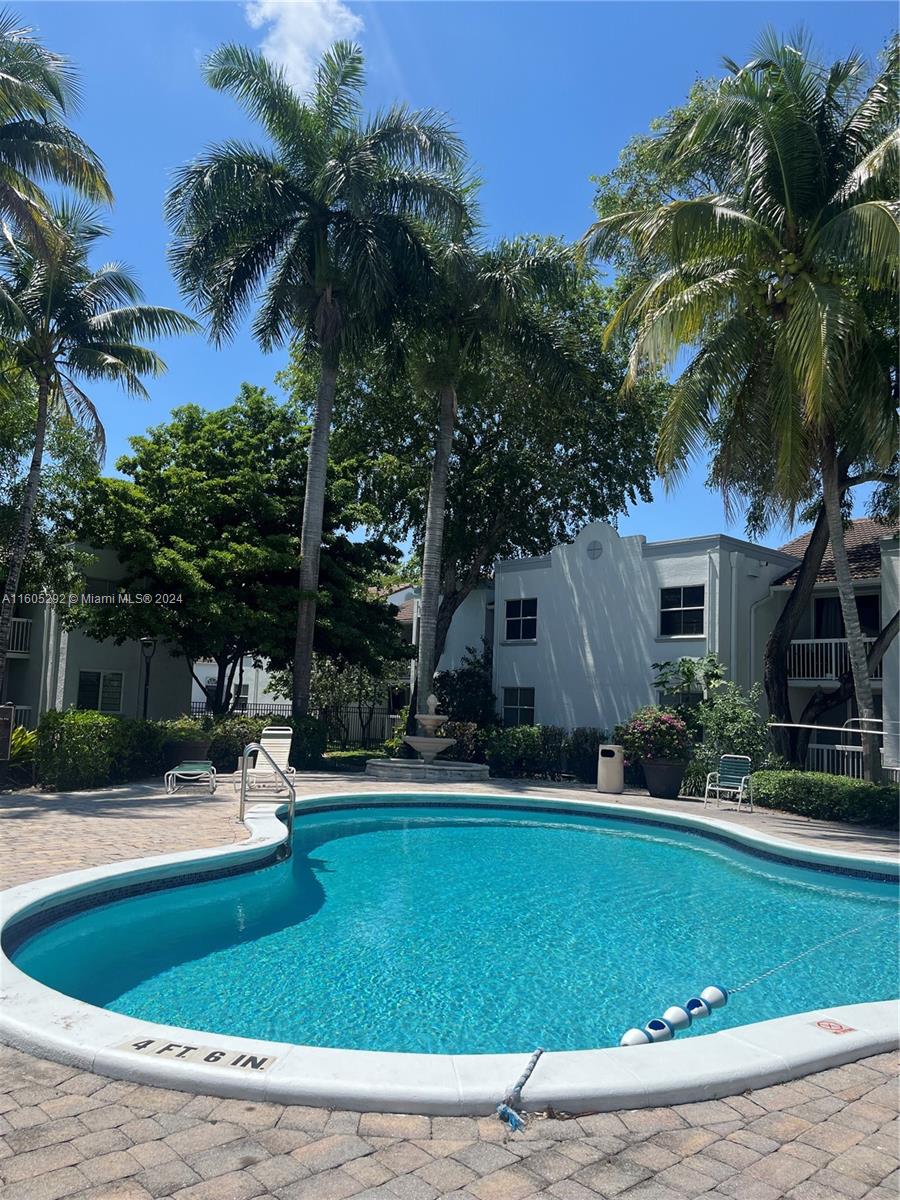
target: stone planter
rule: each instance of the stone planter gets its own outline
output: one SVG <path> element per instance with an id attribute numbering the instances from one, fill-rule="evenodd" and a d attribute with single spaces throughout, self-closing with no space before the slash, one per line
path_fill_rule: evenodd
<path id="1" fill-rule="evenodd" d="M 653 797 L 667 799 L 677 799 L 687 766 L 687 761 L 660 759 L 644 760 L 642 765 L 648 790 Z"/>

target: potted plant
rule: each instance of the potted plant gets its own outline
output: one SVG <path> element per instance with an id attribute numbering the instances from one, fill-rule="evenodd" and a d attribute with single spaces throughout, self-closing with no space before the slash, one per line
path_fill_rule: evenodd
<path id="1" fill-rule="evenodd" d="M 638 763 L 642 766 L 648 790 L 653 797 L 675 800 L 678 796 L 691 753 L 692 745 L 690 734 L 684 721 L 674 713 L 656 706 L 647 706 L 634 714 L 630 720 L 616 729 L 613 739 L 624 747 L 626 764 Z"/>
<path id="2" fill-rule="evenodd" d="M 208 722 L 201 719 L 189 717 L 182 717 L 165 722 L 165 756 L 167 769 L 172 767 L 183 761 L 207 760 L 212 737 Z"/>

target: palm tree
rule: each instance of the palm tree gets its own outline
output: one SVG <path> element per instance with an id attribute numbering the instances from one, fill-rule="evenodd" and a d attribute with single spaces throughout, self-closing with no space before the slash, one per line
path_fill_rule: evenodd
<path id="1" fill-rule="evenodd" d="M 233 95 L 264 128 L 273 149 L 230 142 L 212 148 L 181 171 L 166 203 L 176 237 L 170 256 L 178 282 L 207 319 L 215 342 L 227 339 L 256 295 L 260 297 L 252 332 L 267 351 L 296 333 L 319 356 L 319 375 L 304 500 L 292 708 L 297 717 L 308 712 L 329 435 L 340 360 L 367 342 L 414 279 L 429 268 L 419 223 L 423 218 L 440 228 L 467 220 L 463 193 L 455 181 L 462 147 L 442 117 L 395 106 L 363 123 L 359 97 L 363 83 L 363 59 L 358 47 L 339 41 L 323 56 L 311 95 L 305 100 L 289 87 L 282 72 L 260 55 L 238 45 L 223 46 L 205 65 L 209 85 Z"/>
<path id="2" fill-rule="evenodd" d="M 872 692 L 844 542 L 841 508 L 845 463 L 869 462 L 876 476 L 890 460 L 896 443 L 896 344 L 877 314 L 897 309 L 898 241 L 897 173 L 900 162 L 897 85 L 898 42 L 890 44 L 883 70 L 867 88 L 867 64 L 855 54 L 826 68 L 814 61 L 802 34 L 785 46 L 769 31 L 746 67 L 726 62 L 730 72 L 690 126 L 668 147 L 671 155 L 694 155 L 706 148 L 720 166 L 724 154 L 730 155 L 724 191 L 597 221 L 584 239 L 590 253 L 603 254 L 625 237 L 643 258 L 662 264 L 620 307 L 610 327 L 635 324 L 629 379 L 645 368 L 671 367 L 685 350 L 691 358 L 678 380 L 661 428 L 658 463 L 662 475 L 676 480 L 690 455 L 718 442 L 721 480 L 751 457 L 770 465 L 772 503 L 791 517 L 813 488 L 822 496 L 831 541 L 859 714 L 874 719 Z M 877 774 L 877 739 L 864 738 L 867 777 Z"/>
<path id="3" fill-rule="evenodd" d="M 48 234 L 47 216 L 48 204 L 39 184 L 44 182 L 66 185 L 89 200 L 107 202 L 113 198 L 98 157 L 61 120 L 77 100 L 77 82 L 68 60 L 45 49 L 26 28 L 20 28 L 12 14 L 0 10 L 0 212 L 43 248 Z"/>
<path id="4" fill-rule="evenodd" d="M 434 249 L 441 266 L 441 279 L 424 308 L 412 338 L 411 363 L 416 386 L 438 398 L 438 421 L 429 487 L 424 531 L 416 681 L 416 696 L 421 704 L 430 693 L 436 666 L 435 655 L 448 475 L 457 411 L 457 391 L 466 369 L 476 364 L 486 343 L 491 340 L 522 356 L 547 388 L 548 396 L 570 383 L 579 374 L 566 350 L 562 333 L 541 309 L 541 302 L 574 281 L 577 267 L 571 251 L 557 242 L 524 240 L 500 243 L 493 249 L 479 250 L 469 242 L 449 242 Z"/>
<path id="5" fill-rule="evenodd" d="M 35 389 L 37 407 L 34 443 L 21 512 L 8 559 L 4 597 L 16 597 L 39 489 L 48 418 L 52 411 L 83 423 L 93 435 L 99 454 L 103 455 L 104 431 L 96 410 L 82 384 L 100 380 L 117 382 L 134 395 L 147 396 L 141 377 L 159 375 L 166 366 L 152 350 L 135 343 L 134 339 L 195 331 L 198 327 L 191 319 L 171 309 L 144 305 L 141 290 L 126 269 L 114 262 L 93 270 L 86 259 L 94 244 L 108 232 L 90 210 L 60 206 L 51 215 L 56 232 L 51 242 L 40 248 L 27 238 L 17 239 L 8 232 L 0 245 L 0 340 L 6 343 L 8 362 L 0 387 L 13 393 L 25 381 Z M 13 600 L 0 607 L 0 691 L 3 695 Z"/>

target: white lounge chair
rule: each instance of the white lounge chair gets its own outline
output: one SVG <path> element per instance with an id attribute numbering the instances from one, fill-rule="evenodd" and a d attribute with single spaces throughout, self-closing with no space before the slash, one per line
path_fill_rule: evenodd
<path id="1" fill-rule="evenodd" d="M 293 732 L 290 727 L 266 727 L 262 732 L 259 743 L 284 775 L 292 779 L 297 772 L 289 763 Z M 264 754 L 257 754 L 255 764 L 247 769 L 247 781 L 248 791 L 255 789 L 268 789 L 277 791 L 286 791 L 283 781 Z M 241 763 L 235 776 L 235 788 L 239 790 L 241 781 Z"/>
<path id="2" fill-rule="evenodd" d="M 722 798 L 737 800 L 737 810 L 746 797 L 749 807 L 749 812 L 753 811 L 751 780 L 752 768 L 750 756 L 724 755 L 720 758 L 718 770 L 707 775 L 704 799 L 704 809 L 713 797 L 716 802 L 716 808 L 720 807 Z"/>

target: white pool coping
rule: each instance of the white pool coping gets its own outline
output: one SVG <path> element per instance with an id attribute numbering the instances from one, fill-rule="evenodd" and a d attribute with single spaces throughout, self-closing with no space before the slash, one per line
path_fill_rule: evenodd
<path id="1" fill-rule="evenodd" d="M 0 958 L 0 1040 L 33 1054 L 104 1075 L 201 1094 L 360 1110 L 450 1115 L 491 1113 L 520 1074 L 533 1047 L 524 1047 L 520 1055 L 435 1055 L 318 1048 L 234 1037 L 147 1022 L 89 1005 L 55 991 L 24 974 L 3 954 Z M 900 1006 L 897 1001 L 862 1002 L 714 1032 L 715 1015 L 709 1019 L 710 1034 L 648 1046 L 544 1053 L 523 1092 L 525 1108 L 578 1112 L 659 1106 L 721 1097 L 771 1085 L 897 1047 Z M 147 881 L 206 873 L 268 860 L 287 834 L 273 807 L 260 805 L 247 812 L 250 840 L 232 846 L 128 861 L 44 878 L 0 893 L 0 934 L 28 916 L 50 911 L 79 898 Z M 900 877 L 900 862 L 885 857 L 838 854 L 779 840 L 705 815 L 673 813 L 629 803 L 555 797 L 458 793 L 439 796 L 444 803 L 549 809 L 646 820 L 673 828 L 716 834 L 733 844 L 799 862 Z M 298 820 L 305 810 L 412 802 L 413 795 L 388 791 L 307 796 L 297 801 Z"/>

